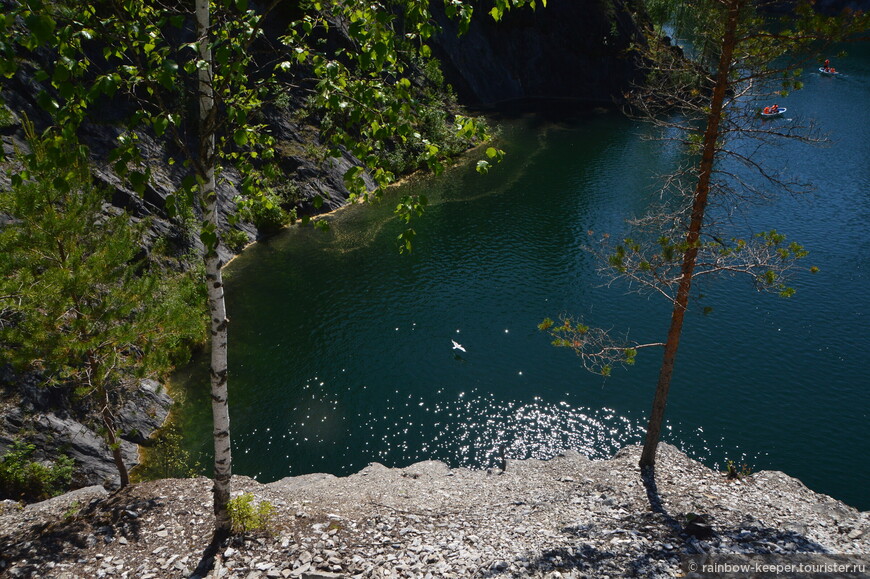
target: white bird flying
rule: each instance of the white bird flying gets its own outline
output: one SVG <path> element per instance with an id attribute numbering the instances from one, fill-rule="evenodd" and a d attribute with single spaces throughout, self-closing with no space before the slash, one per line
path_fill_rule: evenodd
<path id="1" fill-rule="evenodd" d="M 454 340 L 451 340 L 453 345 L 453 349 L 457 349 L 463 352 L 466 352 L 466 349 L 460 344 Z"/>

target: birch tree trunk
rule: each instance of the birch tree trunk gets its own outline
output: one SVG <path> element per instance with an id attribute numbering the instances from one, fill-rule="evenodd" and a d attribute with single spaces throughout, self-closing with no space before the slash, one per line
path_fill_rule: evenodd
<path id="1" fill-rule="evenodd" d="M 230 498 L 231 454 L 227 383 L 227 319 L 221 270 L 222 264 L 218 254 L 218 202 L 215 187 L 215 146 L 216 112 L 213 89 L 213 67 L 209 44 L 210 8 L 209 0 L 196 0 L 196 18 L 199 58 L 204 64 L 198 68 L 199 130 L 199 145 L 195 165 L 199 186 L 199 195 L 203 213 L 203 241 L 205 245 L 205 269 L 210 315 L 211 347 L 211 360 L 210 375 L 213 421 L 214 455 L 214 483 L 213 490 L 216 534 L 227 534 L 230 530 L 230 522 L 227 505 Z"/>
<path id="2" fill-rule="evenodd" d="M 720 123 L 732 67 L 732 61 L 737 40 L 737 27 L 744 0 L 724 0 L 727 11 L 727 18 L 717 70 L 716 80 L 711 99 L 711 105 L 703 140 L 702 155 L 699 168 L 699 178 L 694 192 L 690 222 L 686 238 L 687 249 L 684 255 L 678 289 L 675 300 L 661 368 L 640 462 L 641 467 L 654 465 L 672 376 L 680 340 L 684 317 L 688 304 L 692 279 L 698 251 L 698 245 L 705 215 L 720 129 Z"/>

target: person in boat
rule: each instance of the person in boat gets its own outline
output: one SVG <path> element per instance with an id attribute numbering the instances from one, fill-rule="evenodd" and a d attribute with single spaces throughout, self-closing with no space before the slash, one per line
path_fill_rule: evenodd
<path id="1" fill-rule="evenodd" d="M 771 108 L 771 112 L 776 113 L 780 110 L 779 109 L 778 104 L 774 104 Z"/>
<path id="2" fill-rule="evenodd" d="M 827 58 L 824 62 L 824 67 L 823 67 L 825 72 L 829 72 L 831 71 L 830 64 L 830 60 L 828 59 Z"/>
<path id="3" fill-rule="evenodd" d="M 771 114 L 771 108 L 770 106 L 766 106 L 763 110 L 763 114 Z"/>

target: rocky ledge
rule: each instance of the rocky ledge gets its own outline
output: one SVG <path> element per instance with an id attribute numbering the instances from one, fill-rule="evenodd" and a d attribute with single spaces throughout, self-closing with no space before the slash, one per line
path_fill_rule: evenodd
<path id="1" fill-rule="evenodd" d="M 0 455 L 4 454 L 23 433 L 28 434 L 24 439 L 37 447 L 36 460 L 55 460 L 60 453 L 74 459 L 76 466 L 72 482 L 75 487 L 97 484 L 113 489 L 119 487 L 120 481 L 117 469 L 111 459 L 111 452 L 103 436 L 99 435 L 99 427 L 76 411 L 75 405 L 63 398 L 63 391 L 42 386 L 39 380 L 32 375 L 21 378 L 11 373 L 8 368 L 0 368 Z M 131 468 L 139 463 L 139 445 L 148 445 L 150 436 L 163 424 L 169 413 L 172 400 L 159 383 L 150 379 L 142 379 L 132 386 L 125 404 L 118 410 L 117 417 L 121 439 L 121 451 L 126 465 Z"/>
<path id="2" fill-rule="evenodd" d="M 655 474 L 641 475 L 638 468 L 639 447 L 625 448 L 609 461 L 592 461 L 572 451 L 548 461 L 507 461 L 505 471 L 452 470 L 441 462 L 423 462 L 398 470 L 374 464 L 347 478 L 315 473 L 263 484 L 245 477 L 234 477 L 234 493 L 248 492 L 276 507 L 271 532 L 238 537 L 221 545 L 209 571 L 196 573 L 213 529 L 209 479 L 163 480 L 140 484 L 112 494 L 96 486 L 23 508 L 7 503 L 0 518 L 0 575 L 15 577 L 131 577 L 315 578 L 342 577 L 657 577 L 684 576 L 687 557 L 758 554 L 785 557 L 854 555 L 851 559 L 870 563 L 870 512 L 860 512 L 832 498 L 812 492 L 799 481 L 780 472 L 762 471 L 735 482 L 691 459 L 672 446 L 661 445 Z"/>

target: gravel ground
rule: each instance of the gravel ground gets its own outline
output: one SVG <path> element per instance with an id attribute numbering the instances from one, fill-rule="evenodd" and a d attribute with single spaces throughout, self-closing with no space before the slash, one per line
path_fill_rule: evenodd
<path id="1" fill-rule="evenodd" d="M 797 480 L 779 472 L 766 471 L 731 481 L 667 445 L 661 445 L 655 474 L 642 476 L 637 466 L 640 447 L 625 448 L 609 461 L 592 461 L 572 451 L 549 461 L 507 461 L 505 471 L 450 469 L 441 462 L 421 462 L 399 470 L 374 464 L 347 478 L 315 473 L 263 485 L 245 477 L 233 477 L 233 493 L 252 492 L 256 501 L 269 501 L 275 508 L 271 530 L 229 539 L 220 545 L 211 570 L 196 572 L 212 537 L 211 486 L 209 479 L 162 480 L 139 484 L 109 495 L 100 487 L 92 487 L 23 508 L 7 501 L 0 508 L 0 575 L 12 577 L 110 577 L 147 579 L 168 577 L 283 578 L 376 577 L 380 578 L 477 577 L 738 577 L 752 574 L 693 573 L 694 565 L 729 560 L 725 555 L 740 555 L 744 560 L 766 563 L 826 563 L 865 563 L 866 573 L 848 571 L 815 575 L 779 573 L 777 577 L 870 577 L 870 512 L 860 512 L 827 496 L 814 493 Z"/>

